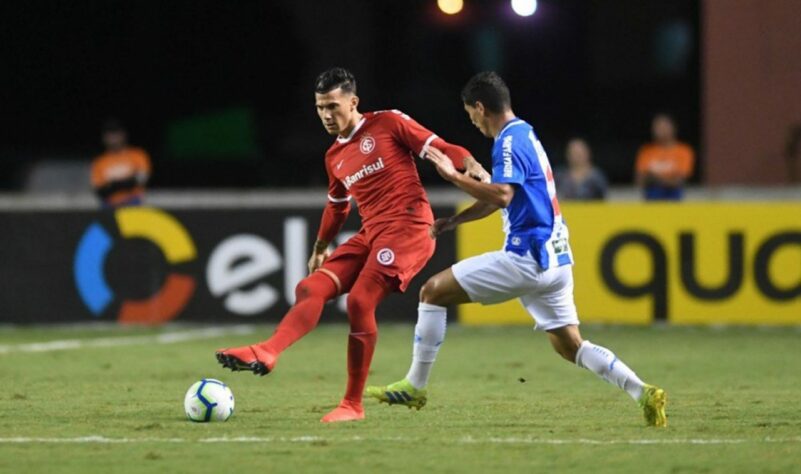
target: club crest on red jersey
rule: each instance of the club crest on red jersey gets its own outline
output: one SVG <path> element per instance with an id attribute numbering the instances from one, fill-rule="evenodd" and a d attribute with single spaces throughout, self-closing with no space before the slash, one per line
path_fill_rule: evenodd
<path id="1" fill-rule="evenodd" d="M 368 135 L 364 135 L 361 139 L 359 148 L 362 153 L 366 155 L 370 154 L 375 148 L 376 143 L 374 138 Z"/>
<path id="2" fill-rule="evenodd" d="M 378 251 L 377 255 L 377 259 L 379 263 L 386 266 L 390 265 L 394 262 L 395 258 L 394 252 L 388 248 L 383 248 Z"/>

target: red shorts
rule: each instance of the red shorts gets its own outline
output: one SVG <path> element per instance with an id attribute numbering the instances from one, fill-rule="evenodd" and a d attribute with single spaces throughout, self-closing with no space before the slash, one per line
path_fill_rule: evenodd
<path id="1" fill-rule="evenodd" d="M 367 231 L 363 228 L 355 235 L 343 244 L 337 247 L 330 257 L 323 263 L 322 268 L 333 273 L 339 278 L 341 285 L 341 293 L 348 293 L 358 277 L 362 275 L 369 275 L 388 283 L 392 290 L 404 292 L 415 275 L 423 268 L 433 255 L 435 248 L 435 240 L 430 237 L 429 232 L 430 224 L 395 222 Z"/>

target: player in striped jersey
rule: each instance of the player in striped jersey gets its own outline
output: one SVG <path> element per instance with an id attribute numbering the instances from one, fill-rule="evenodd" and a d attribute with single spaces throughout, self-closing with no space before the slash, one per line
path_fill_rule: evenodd
<path id="1" fill-rule="evenodd" d="M 556 352 L 566 359 L 624 390 L 642 407 L 647 424 L 654 426 L 666 426 L 664 390 L 645 383 L 609 349 L 582 339 L 578 328 L 579 322 L 573 298 L 572 255 L 568 239 L 568 230 L 560 211 L 551 167 L 544 149 L 532 127 L 513 113 L 508 87 L 496 73 L 486 72 L 474 76 L 463 89 L 462 98 L 471 121 L 484 135 L 495 140 L 492 150 L 492 178 L 490 183 L 467 179 L 456 170 L 446 152 L 431 148 L 426 158 L 435 164 L 440 175 L 476 199 L 475 204 L 455 216 L 436 220 L 432 228 L 433 236 L 454 229 L 457 225 L 485 217 L 501 209 L 506 237 L 503 249 L 463 260 L 428 280 L 421 290 L 418 320 L 415 330 L 412 365 L 405 379 L 388 386 L 367 388 L 367 394 L 384 402 L 420 408 L 427 402 L 426 385 L 437 353 L 444 339 L 447 306 L 472 302 L 492 304 L 518 298 L 534 319 L 536 328 L 546 332 Z"/>

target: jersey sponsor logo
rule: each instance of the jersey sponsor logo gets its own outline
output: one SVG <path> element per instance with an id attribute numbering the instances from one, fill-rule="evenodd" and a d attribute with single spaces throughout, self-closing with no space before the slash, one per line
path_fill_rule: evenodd
<path id="1" fill-rule="evenodd" d="M 382 157 L 379 157 L 377 161 L 373 163 L 365 165 L 358 171 L 346 177 L 342 182 L 346 189 L 348 189 L 354 184 L 358 181 L 366 176 L 373 174 L 385 168 L 385 165 Z"/>
<path id="2" fill-rule="evenodd" d="M 370 136 L 363 136 L 361 139 L 359 148 L 363 154 L 368 155 L 375 149 L 375 139 Z"/>
<path id="3" fill-rule="evenodd" d="M 564 237 L 559 237 L 551 242 L 556 255 L 567 254 L 570 249 L 568 239 Z"/>
<path id="4" fill-rule="evenodd" d="M 383 248 L 378 251 L 377 255 L 377 259 L 379 263 L 386 266 L 391 265 L 395 261 L 395 257 L 394 253 L 391 249 L 387 248 Z"/>
<path id="5" fill-rule="evenodd" d="M 502 145 L 503 161 L 503 178 L 509 178 L 513 177 L 512 154 L 512 146 L 513 136 L 509 135 L 504 137 Z"/>

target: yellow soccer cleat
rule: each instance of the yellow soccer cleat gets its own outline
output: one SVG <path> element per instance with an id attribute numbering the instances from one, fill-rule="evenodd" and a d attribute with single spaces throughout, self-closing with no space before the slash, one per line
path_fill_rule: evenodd
<path id="1" fill-rule="evenodd" d="M 370 386 L 366 388 L 365 395 L 369 396 L 389 405 L 403 405 L 409 408 L 417 408 L 418 410 L 425 406 L 427 401 L 427 389 L 416 389 L 408 380 L 404 379 L 387 386 Z"/>
<path id="2" fill-rule="evenodd" d="M 667 418 L 665 410 L 667 402 L 667 393 L 662 389 L 655 386 L 646 384 L 643 389 L 643 392 L 640 398 L 639 403 L 643 410 L 644 417 L 647 425 L 657 427 L 667 427 Z"/>

